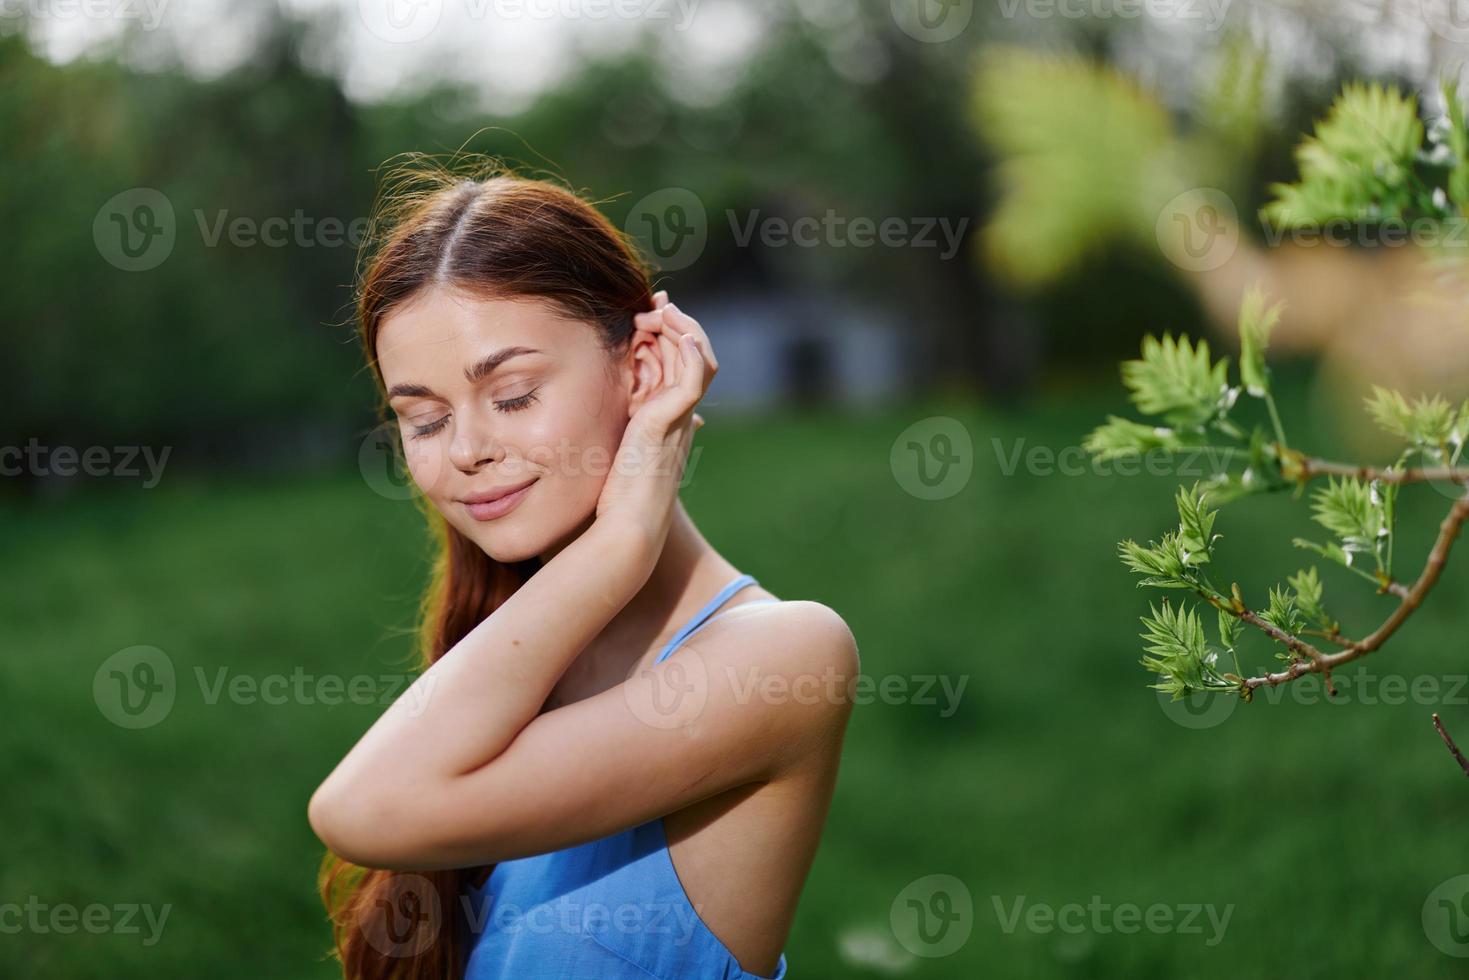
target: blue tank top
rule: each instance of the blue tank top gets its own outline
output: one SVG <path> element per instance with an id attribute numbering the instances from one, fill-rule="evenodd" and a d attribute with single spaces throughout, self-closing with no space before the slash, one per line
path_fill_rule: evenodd
<path id="1" fill-rule="evenodd" d="M 466 968 L 465 980 L 686 980 L 783 980 L 788 968 L 782 952 L 773 978 L 743 971 L 734 955 L 700 919 L 679 879 L 670 856 L 662 817 L 625 831 L 571 848 L 498 863 L 483 886 L 470 888 L 468 905 L 473 941 Z M 752 576 L 741 575 L 730 583 L 673 636 L 654 661 L 660 662 L 715 617 L 715 611 L 739 590 L 756 582 Z"/>

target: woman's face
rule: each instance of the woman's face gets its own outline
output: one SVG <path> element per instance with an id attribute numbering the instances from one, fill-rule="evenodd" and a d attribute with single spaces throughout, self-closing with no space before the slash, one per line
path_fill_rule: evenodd
<path id="1" fill-rule="evenodd" d="M 433 287 L 385 317 L 377 341 L 377 357 L 400 429 L 410 474 L 420 489 L 454 527 L 497 561 L 514 562 L 556 550 L 580 533 L 589 522 L 629 417 L 633 358 L 617 365 L 601 346 L 595 326 L 568 318 L 541 298 L 485 299 L 451 288 Z M 490 498 L 509 490 L 519 491 L 496 501 Z"/>

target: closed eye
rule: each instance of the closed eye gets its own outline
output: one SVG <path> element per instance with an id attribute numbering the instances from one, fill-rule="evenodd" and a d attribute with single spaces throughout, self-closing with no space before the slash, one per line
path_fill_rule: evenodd
<path id="1" fill-rule="evenodd" d="M 449 420 L 449 416 L 445 415 L 434 421 L 423 425 L 415 425 L 412 434 L 412 438 L 420 438 L 429 436 L 439 431 L 446 426 Z"/>
<path id="2" fill-rule="evenodd" d="M 496 410 L 503 412 L 514 412 L 528 407 L 537 400 L 536 393 L 540 386 L 525 394 L 514 398 L 495 402 Z"/>
<path id="3" fill-rule="evenodd" d="M 525 394 L 514 398 L 494 402 L 497 411 L 506 413 L 518 411 L 527 408 L 538 400 L 536 396 L 540 386 Z M 422 425 L 414 425 L 411 437 L 415 439 L 428 437 L 442 430 L 448 423 L 450 415 L 445 415 L 433 421 Z"/>

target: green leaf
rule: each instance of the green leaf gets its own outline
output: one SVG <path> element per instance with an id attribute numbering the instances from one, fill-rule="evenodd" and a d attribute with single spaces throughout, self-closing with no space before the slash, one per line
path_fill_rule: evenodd
<path id="1" fill-rule="evenodd" d="M 1131 570 L 1144 576 L 1138 585 L 1165 588 L 1194 588 L 1194 577 L 1190 569 L 1191 556 L 1183 546 L 1180 535 L 1170 531 L 1158 542 L 1143 546 L 1130 539 L 1123 541 L 1119 544 L 1119 557 Z"/>
<path id="2" fill-rule="evenodd" d="M 1461 215 L 1469 216 L 1469 130 L 1466 126 L 1465 111 L 1458 94 L 1458 79 L 1445 80 L 1441 87 L 1441 92 L 1446 109 L 1446 142 L 1455 163 L 1448 178 L 1448 196 L 1459 207 Z"/>
<path id="3" fill-rule="evenodd" d="M 1177 700 L 1194 691 L 1234 689 L 1234 685 L 1224 679 L 1215 668 L 1217 654 L 1207 648 L 1201 621 L 1191 609 L 1173 610 L 1166 601 L 1160 610 L 1150 606 L 1152 616 L 1139 617 L 1147 631 L 1138 635 L 1147 642 L 1141 664 L 1159 675 L 1159 683 L 1151 687 L 1168 692 Z"/>
<path id="4" fill-rule="evenodd" d="M 1228 650 L 1233 651 L 1237 645 L 1243 629 L 1243 622 L 1239 618 L 1221 608 L 1218 612 L 1218 629 L 1222 645 Z"/>
<path id="5" fill-rule="evenodd" d="M 1148 425 L 1109 414 L 1106 423 L 1094 430 L 1083 440 L 1082 447 L 1099 461 L 1145 453 L 1155 449 L 1178 451 L 1201 441 L 1201 437 L 1196 434 L 1183 434 L 1172 428 Z"/>
<path id="6" fill-rule="evenodd" d="M 1345 552 L 1376 553 L 1379 541 L 1389 534 L 1380 490 L 1374 485 L 1355 478 L 1345 478 L 1338 482 L 1333 476 L 1326 487 L 1318 489 L 1313 495 L 1313 519 L 1340 538 Z"/>
<path id="7" fill-rule="evenodd" d="M 1227 383 L 1227 357 L 1211 366 L 1208 342 L 1202 339 L 1194 346 L 1185 335 L 1176 339 L 1166 334 L 1161 341 L 1148 334 L 1143 340 L 1141 358 L 1124 361 L 1121 366 L 1122 381 L 1132 392 L 1132 399 L 1141 411 L 1150 415 L 1161 415 L 1171 426 L 1200 426 L 1227 410 L 1233 403 L 1235 391 Z"/>
<path id="8" fill-rule="evenodd" d="M 1269 391 L 1269 374 L 1264 357 L 1271 333 L 1279 321 L 1282 303 L 1277 303 L 1267 308 L 1265 296 L 1261 289 L 1255 287 L 1246 292 L 1241 308 L 1238 326 L 1241 346 L 1240 359 L 1240 369 L 1241 379 L 1246 391 L 1253 397 L 1264 397 Z"/>
<path id="9" fill-rule="evenodd" d="M 1457 447 L 1462 443 L 1469 428 L 1469 400 L 1456 409 L 1440 395 L 1421 396 L 1410 403 L 1400 392 L 1373 384 L 1373 395 L 1365 400 L 1368 411 L 1381 428 L 1418 446 L 1438 447 L 1447 444 Z"/>
<path id="10" fill-rule="evenodd" d="M 1259 614 L 1262 619 L 1287 634 L 1296 635 L 1304 628 L 1305 623 L 1296 604 L 1295 595 L 1285 590 L 1273 586 L 1270 591 L 1270 600 L 1268 608 Z"/>
<path id="11" fill-rule="evenodd" d="M 1080 54 L 1045 53 L 1018 45 L 986 45 L 976 67 L 972 108 L 977 128 L 995 152 L 998 199 L 982 238 L 988 264 L 1001 276 L 1031 288 L 1057 279 L 1080 260 L 1121 237 L 1154 242 L 1158 184 L 1157 162 L 1175 142 L 1169 109 L 1133 79 Z"/>
<path id="12" fill-rule="evenodd" d="M 1225 473 L 1214 476 L 1206 485 L 1207 500 L 1211 503 L 1221 505 L 1247 495 L 1279 489 L 1288 484 L 1281 476 L 1281 470 L 1277 455 L 1263 429 L 1256 425 L 1251 433 L 1245 459 L 1247 464 L 1239 474 Z"/>
<path id="13" fill-rule="evenodd" d="M 1294 576 L 1286 579 L 1294 591 L 1295 604 L 1308 619 L 1325 630 L 1331 631 L 1337 624 L 1326 612 L 1322 603 L 1323 589 L 1316 570 L 1314 566 L 1301 570 Z"/>
<path id="14" fill-rule="evenodd" d="M 1293 538 L 1293 544 L 1297 547 L 1313 551 L 1323 557 L 1349 568 L 1353 567 L 1352 555 L 1344 550 L 1333 541 L 1323 545 L 1301 538 Z"/>
<path id="15" fill-rule="evenodd" d="M 1397 88 L 1375 84 L 1347 83 L 1324 118 L 1316 124 L 1314 135 L 1303 140 L 1295 152 L 1301 180 L 1292 185 L 1273 185 L 1276 199 L 1263 209 L 1265 218 L 1281 226 L 1318 225 L 1337 219 L 1368 220 L 1401 216 L 1402 208 L 1411 198 L 1407 192 L 1424 135 L 1415 97 L 1403 95 Z"/>
<path id="16" fill-rule="evenodd" d="M 1221 535 L 1211 533 L 1218 510 L 1208 510 L 1207 505 L 1207 493 L 1197 481 L 1189 491 L 1180 486 L 1175 499 L 1180 518 L 1179 539 L 1189 564 L 1198 565 L 1211 561 L 1213 544 Z"/>

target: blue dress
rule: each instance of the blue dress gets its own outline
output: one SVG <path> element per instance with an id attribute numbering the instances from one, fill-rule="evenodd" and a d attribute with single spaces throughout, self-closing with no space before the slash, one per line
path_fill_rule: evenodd
<path id="1" fill-rule="evenodd" d="M 605 838 L 545 854 L 498 863 L 483 887 L 471 887 L 468 902 L 474 939 L 465 974 L 466 980 L 679 980 L 690 978 L 721 980 L 784 980 L 788 967 L 783 953 L 771 979 L 742 970 L 733 954 L 699 918 L 677 875 L 669 851 L 662 817 Z M 756 580 L 743 574 L 730 583 L 676 633 L 654 662 L 662 662 L 689 636 L 708 623 L 733 594 Z"/>

